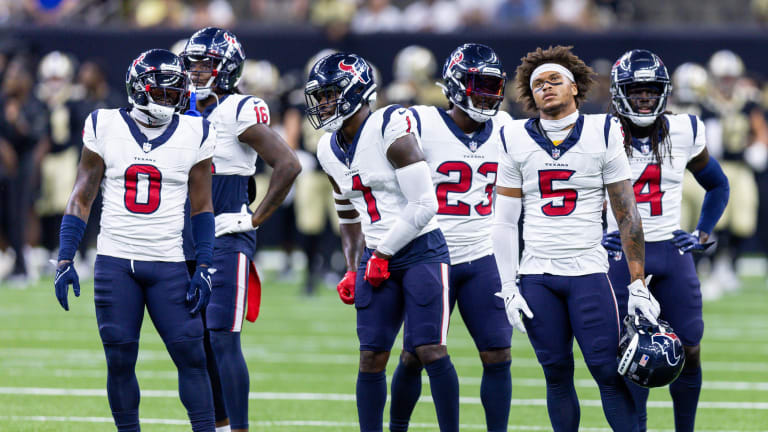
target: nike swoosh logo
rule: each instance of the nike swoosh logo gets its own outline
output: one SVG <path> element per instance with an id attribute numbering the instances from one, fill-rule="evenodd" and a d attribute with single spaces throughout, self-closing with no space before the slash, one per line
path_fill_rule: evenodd
<path id="1" fill-rule="evenodd" d="M 400 109 L 402 110 L 398 110 L 398 114 L 403 114 L 408 110 L 404 109 Z"/>

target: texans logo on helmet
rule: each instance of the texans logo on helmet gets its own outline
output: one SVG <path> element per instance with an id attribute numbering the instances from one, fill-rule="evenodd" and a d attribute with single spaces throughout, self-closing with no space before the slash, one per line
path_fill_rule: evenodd
<path id="1" fill-rule="evenodd" d="M 244 57 L 244 53 L 243 52 L 240 44 L 233 35 L 231 35 L 227 33 L 223 33 L 223 36 L 225 40 L 237 50 L 240 55 L 240 56 Z"/>
<path id="2" fill-rule="evenodd" d="M 655 333 L 652 337 L 652 343 L 660 347 L 666 358 L 667 363 L 671 366 L 675 366 L 679 363 L 681 356 L 677 349 L 677 344 L 675 343 L 678 339 L 675 334 L 665 333 Z"/>
<path id="3" fill-rule="evenodd" d="M 454 56 L 449 64 L 448 69 L 448 71 L 451 71 L 455 65 L 462 61 L 464 59 L 464 55 L 463 52 L 459 52 L 454 55 Z"/>
<path id="4" fill-rule="evenodd" d="M 132 68 L 136 68 L 134 67 L 145 58 L 146 53 L 142 53 L 139 57 L 134 60 L 132 64 Z"/>
<path id="5" fill-rule="evenodd" d="M 356 60 L 353 64 L 349 65 L 344 62 L 344 60 L 341 60 L 338 65 L 339 69 L 343 71 L 352 73 L 358 80 L 360 82 L 367 85 L 370 81 L 370 77 L 366 72 L 365 74 L 366 76 L 364 78 L 363 73 L 367 71 L 362 71 L 358 70 L 362 68 Z"/>

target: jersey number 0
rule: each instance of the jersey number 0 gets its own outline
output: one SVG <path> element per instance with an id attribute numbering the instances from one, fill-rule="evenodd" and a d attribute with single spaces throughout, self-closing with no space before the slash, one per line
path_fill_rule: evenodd
<path id="1" fill-rule="evenodd" d="M 126 208 L 133 213 L 147 214 L 155 212 L 159 208 L 160 202 L 160 194 L 162 182 L 162 174 L 155 166 L 146 164 L 134 164 L 127 168 L 124 175 L 125 181 L 125 195 L 124 199 Z"/>

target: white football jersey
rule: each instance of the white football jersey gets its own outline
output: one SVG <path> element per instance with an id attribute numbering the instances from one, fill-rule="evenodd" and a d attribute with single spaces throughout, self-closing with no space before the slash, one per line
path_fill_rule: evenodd
<path id="1" fill-rule="evenodd" d="M 537 119 L 517 120 L 503 129 L 497 185 L 513 188 L 522 188 L 524 211 L 523 234 L 525 245 L 519 269 L 519 274 L 539 274 L 546 273 L 568 276 L 608 272 L 607 251 L 601 246 L 602 232 L 602 215 L 605 185 L 629 179 L 631 172 L 623 146 L 623 134 L 618 119 L 601 115 L 581 115 L 566 139 L 556 146 L 550 141 L 539 127 Z"/>
<path id="2" fill-rule="evenodd" d="M 237 94 L 227 94 L 219 97 L 219 103 L 209 106 L 202 114 L 217 130 L 216 149 L 213 158 L 213 171 L 215 175 L 237 175 L 252 176 L 255 172 L 258 153 L 248 145 L 239 141 L 238 137 L 247 129 L 256 124 L 270 124 L 270 113 L 266 102 L 253 96 Z"/>
<path id="3" fill-rule="evenodd" d="M 673 232 L 680 229 L 682 193 L 683 180 L 687 164 L 706 148 L 706 136 L 703 122 L 694 115 L 678 114 L 664 116 L 668 126 L 671 155 L 662 151 L 663 159 L 661 165 L 657 162 L 651 149 L 649 140 L 634 139 L 632 145 L 632 153 L 629 158 L 632 174 L 632 180 L 638 211 L 642 219 L 645 241 L 651 242 L 668 240 L 673 237 Z M 608 200 L 609 207 L 607 214 L 608 232 L 619 230 Z M 661 147 L 667 147 L 665 142 Z"/>
<path id="4" fill-rule="evenodd" d="M 83 145 L 103 158 L 105 169 L 102 185 L 103 206 L 97 248 L 99 254 L 128 259 L 170 262 L 184 261 L 182 246 L 182 229 L 184 225 L 184 205 L 187 198 L 189 170 L 197 163 L 213 156 L 217 132 L 207 121 L 199 117 L 175 115 L 163 133 L 149 141 L 125 109 L 102 109 L 93 112 L 86 120 L 83 132 Z"/>
<path id="5" fill-rule="evenodd" d="M 338 185 L 344 198 L 349 199 L 361 217 L 362 228 L 367 248 L 375 249 L 388 231 L 396 222 L 407 201 L 401 190 L 396 177 L 395 170 L 388 159 L 386 154 L 391 144 L 399 138 L 411 133 L 419 140 L 417 133 L 417 123 L 411 111 L 398 105 L 391 105 L 375 111 L 368 116 L 355 137 L 353 142 L 348 144 L 346 152 L 337 142 L 341 138 L 338 133 L 325 133 L 318 142 L 317 157 L 323 169 Z M 437 219 L 433 218 L 423 229 L 419 235 L 424 234 L 438 228 Z"/>
<path id="6" fill-rule="evenodd" d="M 416 106 L 411 108 L 415 115 L 425 157 L 430 167 L 438 201 L 438 221 L 449 248 L 452 265 L 468 262 L 493 253 L 491 237 L 491 221 L 493 210 L 493 200 L 502 128 L 513 120 L 506 112 L 501 111 L 470 137 L 462 131 L 442 108 L 427 106 Z"/>

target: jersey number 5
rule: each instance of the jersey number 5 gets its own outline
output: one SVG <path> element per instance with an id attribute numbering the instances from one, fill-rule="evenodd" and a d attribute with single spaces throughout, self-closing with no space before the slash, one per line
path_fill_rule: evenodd
<path id="1" fill-rule="evenodd" d="M 649 164 L 633 185 L 633 188 L 637 203 L 650 203 L 650 216 L 658 216 L 662 215 L 662 199 L 664 192 L 662 192 L 660 187 L 661 179 L 661 169 L 659 164 Z"/>
<path id="2" fill-rule="evenodd" d="M 575 210 L 578 193 L 575 189 L 553 189 L 553 183 L 556 181 L 568 181 L 575 172 L 572 170 L 539 170 L 539 185 L 542 199 L 550 198 L 554 200 L 542 206 L 542 211 L 545 215 L 553 217 L 570 215 Z"/>
<path id="3" fill-rule="evenodd" d="M 470 165 L 464 162 L 456 161 L 449 161 L 443 163 L 437 168 L 437 172 L 446 176 L 450 176 L 454 171 L 459 174 L 458 182 L 443 182 L 437 185 L 436 192 L 438 203 L 438 214 L 445 215 L 470 216 L 470 205 L 460 200 L 455 204 L 449 204 L 448 199 L 448 193 L 466 193 L 471 189 L 472 181 L 472 169 Z M 487 178 L 493 173 L 493 180 L 488 183 L 485 188 L 487 202 L 480 202 L 473 207 L 480 216 L 487 216 L 491 214 L 494 187 L 496 179 L 497 163 L 487 162 L 478 167 L 477 173 Z"/>
<path id="4" fill-rule="evenodd" d="M 141 164 L 134 164 L 127 168 L 124 175 L 125 181 L 125 194 L 124 199 L 126 208 L 133 213 L 148 214 L 155 212 L 159 208 L 160 202 L 160 194 L 162 182 L 162 176 L 159 170 L 153 165 Z"/>

